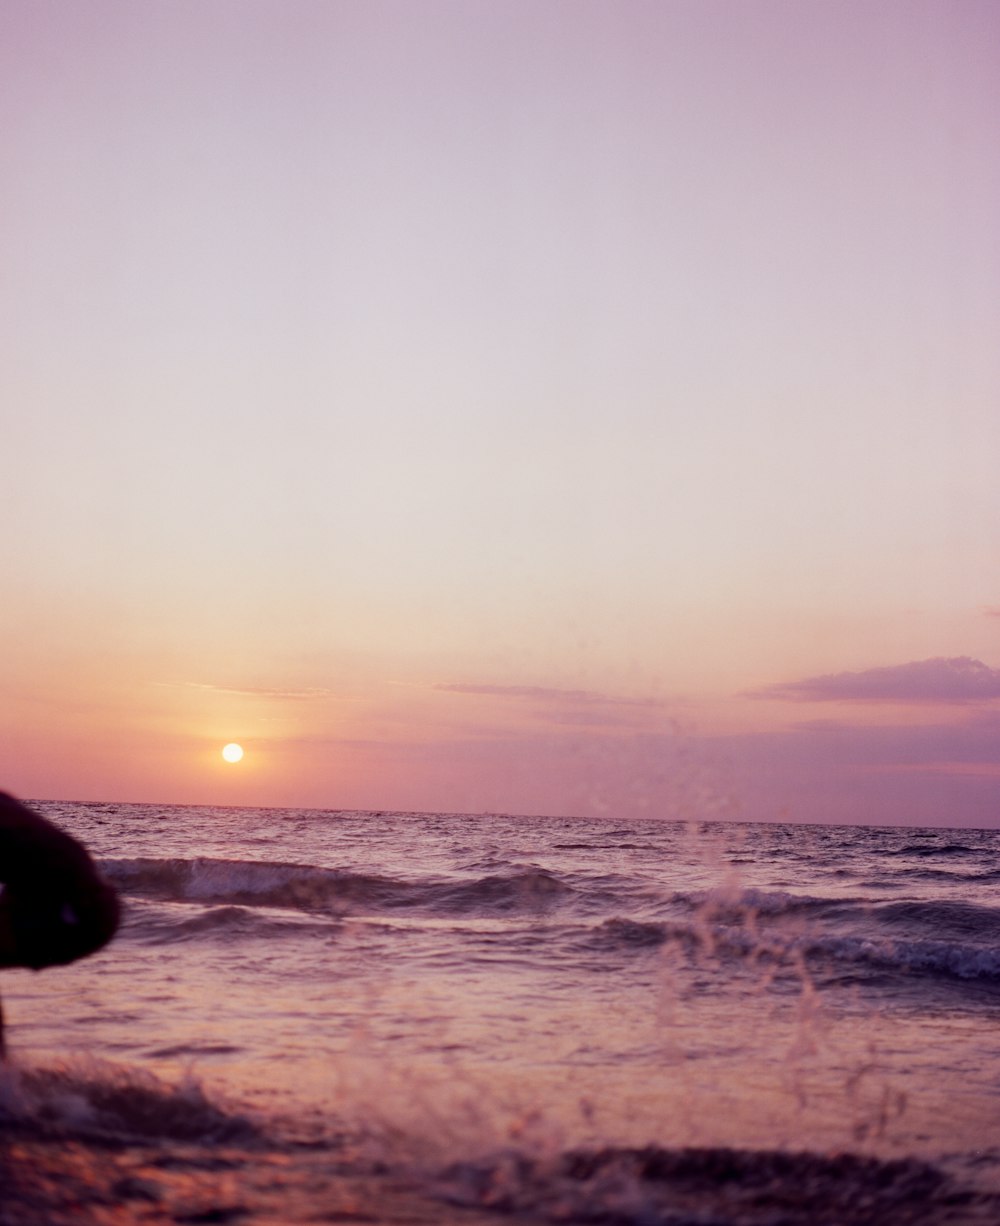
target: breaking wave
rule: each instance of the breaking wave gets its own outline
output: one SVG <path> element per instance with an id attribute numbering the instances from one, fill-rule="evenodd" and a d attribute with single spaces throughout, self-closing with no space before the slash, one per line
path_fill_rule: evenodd
<path id="1" fill-rule="evenodd" d="M 605 876 L 567 879 L 534 866 L 511 866 L 508 871 L 464 878 L 413 880 L 302 864 L 204 858 L 139 858 L 104 860 L 103 869 L 127 896 L 159 902 L 201 904 L 190 914 L 136 911 L 132 932 L 151 943 L 196 939 L 214 934 L 230 936 L 293 935 L 340 918 L 451 919 L 561 918 L 562 927 L 544 930 L 554 942 L 567 935 L 575 950 L 606 955 L 658 947 L 672 940 L 696 952 L 780 963 L 800 959 L 865 966 L 872 972 L 930 975 L 953 980 L 1000 984 L 1000 909 L 959 901 L 871 901 L 855 898 L 827 898 L 758 889 L 681 892 L 655 898 L 637 887 L 632 909 L 615 881 Z"/>
<path id="2" fill-rule="evenodd" d="M 646 921 L 615 916 L 590 929 L 583 942 L 594 950 L 639 950 L 675 942 L 698 954 L 746 958 L 761 962 L 788 963 L 795 961 L 846 963 L 884 973 L 922 975 L 1000 985 L 1000 913 L 974 904 L 950 902 L 896 902 L 871 905 L 854 900 L 817 899 L 777 892 L 746 891 L 737 897 L 717 900 L 709 895 L 674 896 L 687 902 L 688 913 L 685 917 Z"/>
<path id="3" fill-rule="evenodd" d="M 259 1137 L 259 1129 L 244 1115 L 229 1112 L 209 1100 L 198 1082 L 191 1077 L 171 1086 L 145 1070 L 91 1059 L 46 1067 L 36 1067 L 5 1064 L 0 1069 L 0 1127 L 46 1138 L 81 1138 L 91 1140 L 164 1140 L 193 1143 L 249 1142 Z"/>
<path id="4" fill-rule="evenodd" d="M 516 1215 L 528 1213 L 549 1222 L 602 1223 L 618 1226 L 684 1226 L 688 1224 L 797 1223 L 830 1226 L 846 1223 L 933 1222 L 955 1196 L 949 1180 L 936 1167 L 911 1159 L 888 1161 L 845 1154 L 827 1155 L 713 1148 L 666 1149 L 652 1146 L 640 1149 L 610 1147 L 593 1150 L 570 1150 L 547 1162 L 515 1151 L 480 1162 L 457 1163 L 443 1173 L 439 1195 L 450 1203 Z M 995 1198 L 983 1196 L 976 1208 L 991 1208 Z"/>
<path id="5" fill-rule="evenodd" d="M 287 935 L 347 917 L 466 921 L 475 918 L 560 918 L 562 925 L 544 932 L 553 943 L 566 939 L 577 952 L 605 956 L 656 948 L 670 942 L 682 945 L 694 956 L 724 956 L 773 964 L 848 965 L 868 976 L 931 976 L 947 981 L 1000 986 L 1000 909 L 959 901 L 873 901 L 848 897 L 822 897 L 758 889 L 698 891 L 654 897 L 637 887 L 632 908 L 615 880 L 600 875 L 568 881 L 547 869 L 515 865 L 503 872 L 460 877 L 411 879 L 299 864 L 238 859 L 137 857 L 104 860 L 104 873 L 135 899 L 201 905 L 192 913 L 145 913 L 135 916 L 134 934 L 154 944 L 196 939 L 210 935 Z"/>
<path id="6" fill-rule="evenodd" d="M 102 860 L 103 872 L 126 893 L 166 900 L 237 905 L 247 907 L 278 907 L 340 915 L 383 914 L 402 911 L 445 916 L 545 911 L 573 892 L 573 888 L 545 869 L 526 868 L 464 881 L 423 880 L 416 881 L 299 864 L 205 858 L 163 859 L 141 857 Z"/>

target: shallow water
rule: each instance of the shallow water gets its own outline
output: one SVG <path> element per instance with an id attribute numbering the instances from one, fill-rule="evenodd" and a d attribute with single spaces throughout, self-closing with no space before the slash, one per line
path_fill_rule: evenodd
<path id="1" fill-rule="evenodd" d="M 22 1147 L 14 1169 L 51 1175 L 52 1189 L 27 1193 L 2 1222 L 29 1222 L 32 1194 L 53 1222 L 60 1187 L 69 1187 L 96 1220 L 317 1220 L 445 1221 L 444 1212 L 514 1214 L 525 1221 L 724 1222 L 814 1221 L 836 1182 L 880 1204 L 878 1221 L 1000 1221 L 991 1192 L 1000 1191 L 1000 1056 L 995 1043 L 1000 1002 L 1000 832 L 719 825 L 113 805 L 38 804 L 40 809 L 85 840 L 127 899 L 127 922 L 113 946 L 89 961 L 41 974 L 10 972 L 2 980 L 15 1062 L 0 1107 L 7 1144 Z M 859 1160 L 836 1171 L 820 1162 L 845 1151 Z M 840 1205 L 838 1221 L 861 1221 L 859 1205 Z M 781 1208 L 783 1183 L 800 1190 Z"/>

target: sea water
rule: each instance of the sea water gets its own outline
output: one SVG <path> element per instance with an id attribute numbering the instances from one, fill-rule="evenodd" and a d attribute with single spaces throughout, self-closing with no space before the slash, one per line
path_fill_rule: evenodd
<path id="1" fill-rule="evenodd" d="M 667 1223 L 1000 1221 L 1000 831 L 680 823 L 527 817 L 36 802 L 35 807 L 85 842 L 125 899 L 124 927 L 108 949 L 72 967 L 2 976 L 12 1061 L 0 1080 L 1 1223 L 84 1221 L 414 1221 L 489 1220 Z"/>

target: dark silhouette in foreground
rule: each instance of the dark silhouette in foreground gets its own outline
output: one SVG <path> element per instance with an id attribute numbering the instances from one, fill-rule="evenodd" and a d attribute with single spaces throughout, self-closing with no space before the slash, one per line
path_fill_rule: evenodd
<path id="1" fill-rule="evenodd" d="M 99 950 L 112 938 L 119 924 L 120 908 L 116 892 L 100 875 L 90 855 L 78 841 L 7 794 L 0 792 L 0 959 L 0 969 L 18 967 L 36 970 L 70 963 Z M 4 1053 L 3 1014 L 0 1006 L 0 1058 Z"/>

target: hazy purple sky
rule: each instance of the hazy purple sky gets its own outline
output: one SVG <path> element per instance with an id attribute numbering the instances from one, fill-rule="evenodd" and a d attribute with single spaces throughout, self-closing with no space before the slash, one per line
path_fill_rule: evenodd
<path id="1" fill-rule="evenodd" d="M 0 156 L 3 168 L 1 381 L 5 448 L 0 763 L 8 787 L 33 796 L 579 812 L 714 812 L 866 821 L 1000 822 L 1000 297 L 1000 10 L 993 2 L 402 2 L 7 0 L 0 12 Z M 238 768 L 222 765 L 217 748 L 236 738 L 248 751 Z"/>

